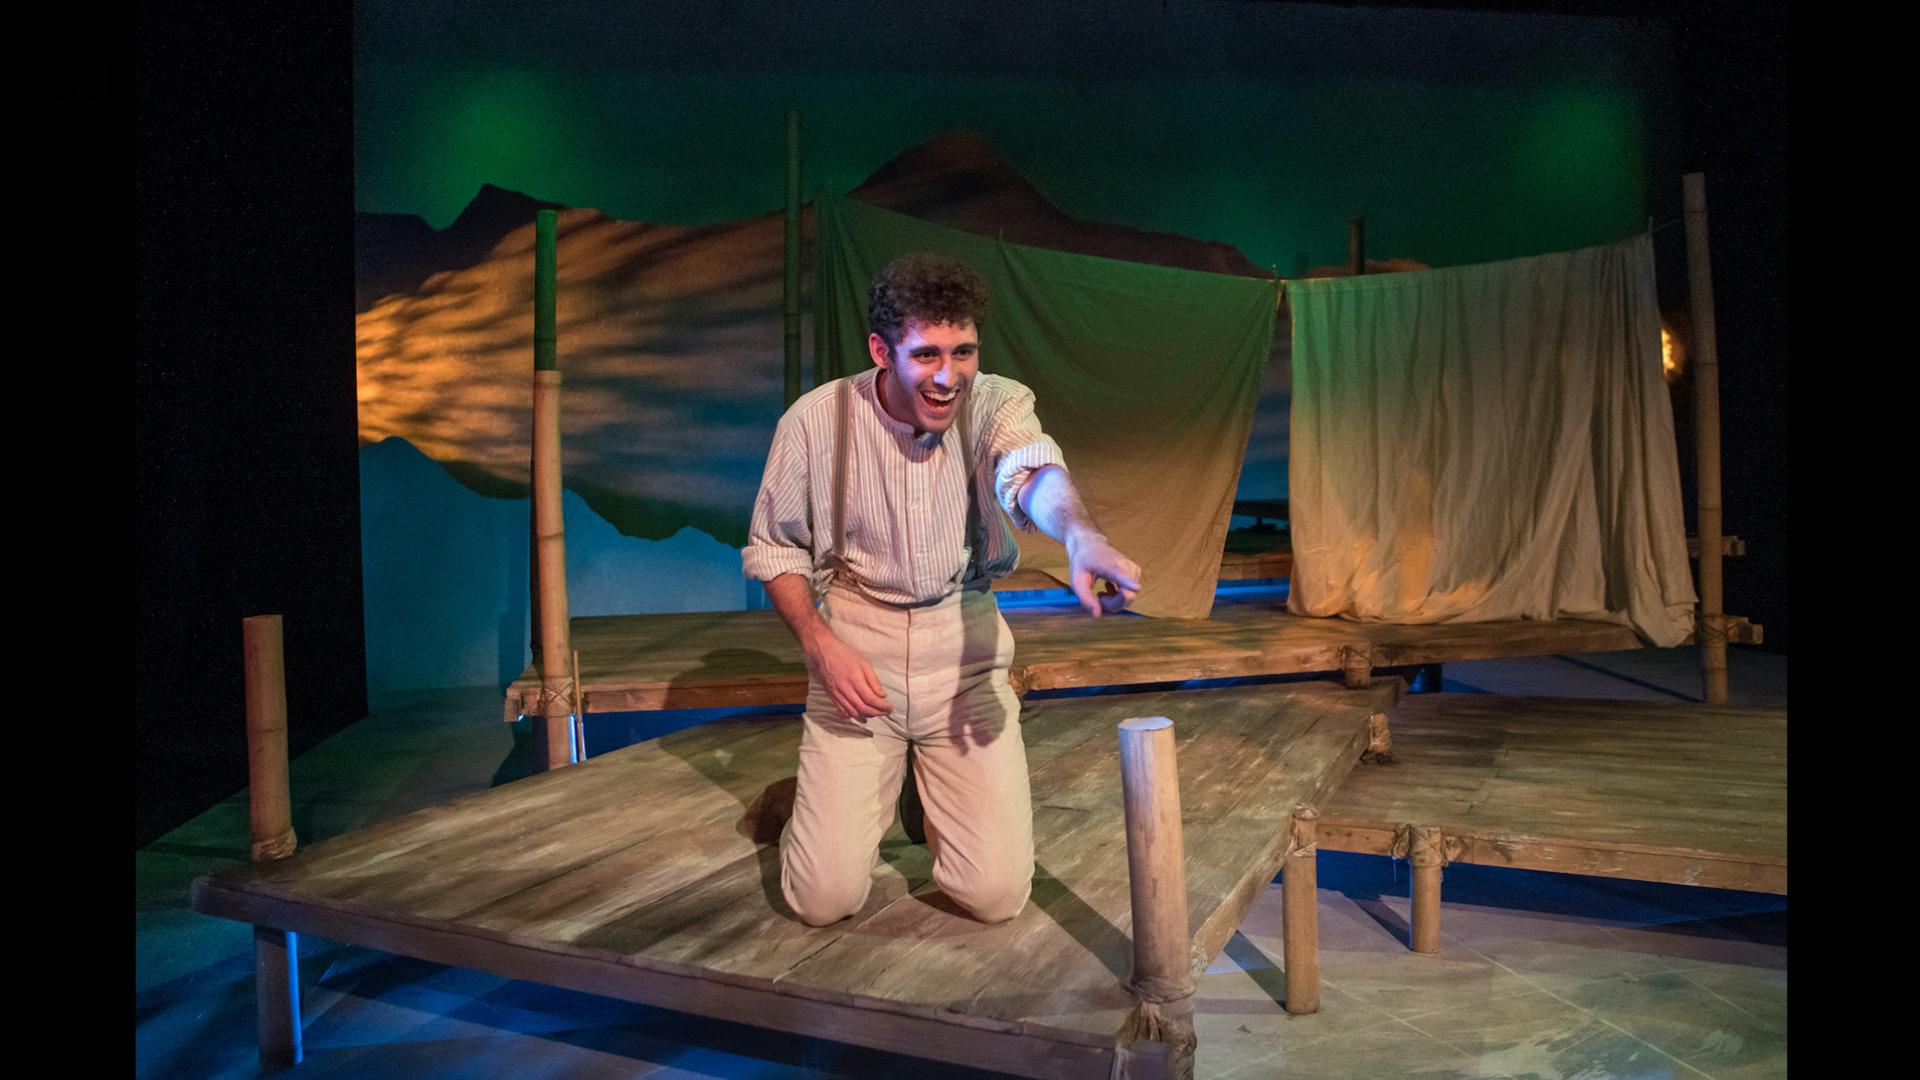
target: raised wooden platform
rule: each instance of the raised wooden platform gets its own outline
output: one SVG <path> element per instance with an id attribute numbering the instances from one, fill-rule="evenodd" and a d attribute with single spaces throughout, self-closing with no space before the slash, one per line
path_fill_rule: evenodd
<path id="1" fill-rule="evenodd" d="M 1331 850 L 1408 855 L 1408 826 L 1438 826 L 1447 861 L 1786 894 L 1786 712 L 1658 702 L 1630 702 L 1438 694 L 1411 697 L 1394 710 L 1392 763 L 1363 765 L 1348 778 L 1320 819 L 1320 843 Z"/>
<path id="2" fill-rule="evenodd" d="M 1280 867 L 1295 806 L 1322 805 L 1368 747 L 1370 724 L 1405 688 L 1387 679 L 1363 691 L 1321 683 L 1046 700 L 1028 704 L 1023 717 L 1033 791 L 1037 864 L 1033 899 L 1018 918 L 990 927 L 957 913 L 931 883 L 928 849 L 906 844 L 897 826 L 884 843 L 873 894 L 863 912 L 827 928 L 808 928 L 787 912 L 778 887 L 778 850 L 755 842 L 748 808 L 763 790 L 793 773 L 800 726 L 792 716 L 738 720 L 697 727 L 319 843 L 283 861 L 238 869 L 195 882 L 192 903 L 201 912 L 464 967 L 784 1030 L 1038 1077 L 1109 1077 L 1116 1056 L 1127 1054 L 1131 1077 L 1155 1075 L 1165 1059 L 1162 1046 L 1119 1041 L 1135 1004 L 1129 992 L 1131 909 L 1115 724 L 1131 716 L 1167 715 L 1176 721 L 1193 958 L 1203 970 Z"/>
<path id="3" fill-rule="evenodd" d="M 1240 581 L 1289 578 L 1292 572 L 1293 558 L 1290 550 L 1281 540 L 1250 533 L 1251 539 L 1236 541 L 1243 533 L 1229 533 L 1228 547 L 1223 556 L 1219 576 L 1220 581 Z M 1043 571 L 1023 568 L 995 581 L 993 587 L 996 593 L 1062 589 L 1067 588 L 1066 583 Z"/>
<path id="4" fill-rule="evenodd" d="M 1626 625 L 1574 620 L 1407 626 L 1294 616 L 1285 612 L 1283 593 L 1277 589 L 1221 597 L 1209 619 L 1149 619 L 1131 615 L 1090 618 L 1074 604 L 1009 607 L 1004 613 L 1018 644 L 1011 677 L 1018 692 L 1068 687 L 1119 686 L 1209 678 L 1341 671 L 1346 649 L 1364 650 L 1375 668 L 1521 656 L 1610 651 L 1640 647 L 1639 639 Z M 801 704 L 806 698 L 806 674 L 801 650 L 773 611 L 724 612 L 587 617 L 572 619 L 572 644 L 579 654 L 586 713 L 688 708 Z M 506 690 L 505 719 L 536 713 L 540 682 L 537 666 L 531 666 Z"/>

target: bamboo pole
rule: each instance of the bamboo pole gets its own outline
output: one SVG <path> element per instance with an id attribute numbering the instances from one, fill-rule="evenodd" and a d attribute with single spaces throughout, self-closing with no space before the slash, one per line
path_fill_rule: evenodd
<path id="1" fill-rule="evenodd" d="M 533 501 L 542 685 L 536 764 L 542 772 L 568 764 L 573 760 L 570 718 L 571 692 L 567 672 L 569 617 L 566 581 L 560 434 L 561 373 L 557 361 L 557 213 L 551 209 L 536 212 L 535 273 L 535 357 L 533 383 Z"/>
<path id="2" fill-rule="evenodd" d="M 1320 1005 L 1317 905 L 1317 813 L 1311 806 L 1303 805 L 1295 808 L 1282 882 L 1283 898 L 1283 959 L 1286 990 L 1285 1010 L 1291 1014 L 1300 1015 L 1318 1012 Z"/>
<path id="3" fill-rule="evenodd" d="M 1366 752 L 1372 760 L 1381 761 L 1390 760 L 1392 753 L 1392 741 L 1389 717 L 1386 712 L 1377 712 L 1369 715 L 1369 744 Z"/>
<path id="4" fill-rule="evenodd" d="M 801 216 L 801 165 L 800 122 L 798 110 L 789 109 L 786 114 L 786 157 L 785 184 L 786 190 L 784 299 L 785 303 L 785 404 L 791 406 L 801 394 Z"/>
<path id="5" fill-rule="evenodd" d="M 1349 255 L 1349 267 L 1352 275 L 1358 276 L 1366 274 L 1365 241 L 1365 215 L 1355 215 L 1350 220 Z"/>
<path id="6" fill-rule="evenodd" d="M 1342 646 L 1341 653 L 1343 681 L 1346 689 L 1362 689 L 1371 685 L 1372 662 L 1372 647 L 1370 644 Z"/>
<path id="7" fill-rule="evenodd" d="M 1191 1076 L 1195 1041 L 1192 1014 L 1194 984 L 1173 721 L 1164 716 L 1124 719 L 1118 726 L 1132 911 L 1133 973 L 1129 988 L 1140 1003 L 1122 1035 L 1122 1044 L 1148 1040 L 1168 1046 L 1169 1076 Z"/>
<path id="8" fill-rule="evenodd" d="M 1411 830 L 1409 860 L 1412 865 L 1412 888 L 1411 945 L 1413 951 L 1428 954 L 1437 953 L 1439 945 L 1439 923 L 1442 873 L 1444 861 L 1442 832 L 1437 826 L 1414 826 Z"/>
<path id="9" fill-rule="evenodd" d="M 282 616 L 262 615 L 243 619 L 243 647 L 249 768 L 249 801 L 252 861 L 263 862 L 289 857 L 298 845 L 291 818 Z M 297 1065 L 302 1058 L 296 934 L 264 926 L 254 926 L 257 1038 L 261 1060 L 271 1066 Z"/>
<path id="10" fill-rule="evenodd" d="M 1694 172 L 1683 177 L 1691 313 L 1694 332 L 1691 365 L 1694 392 L 1697 493 L 1698 571 L 1701 611 L 1696 637 L 1701 647 L 1705 700 L 1710 705 L 1724 705 L 1727 700 L 1727 643 L 1722 571 L 1722 504 L 1717 346 L 1704 173 Z"/>
<path id="11" fill-rule="evenodd" d="M 243 645 L 249 776 L 249 801 L 252 860 L 257 862 L 281 859 L 293 854 L 297 844 L 291 816 L 283 642 L 283 618 L 279 615 L 259 615 L 243 619 Z"/>

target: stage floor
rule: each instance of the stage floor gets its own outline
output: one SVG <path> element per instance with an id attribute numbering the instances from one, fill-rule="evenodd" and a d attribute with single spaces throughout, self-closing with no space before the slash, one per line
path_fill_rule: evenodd
<path id="1" fill-rule="evenodd" d="M 1151 619 L 1130 615 L 1090 618 L 1073 603 L 1007 605 L 1004 614 L 1018 646 L 1010 676 L 1018 692 L 1078 687 L 1138 685 L 1201 679 L 1341 671 L 1345 649 L 1366 650 L 1374 668 L 1639 648 L 1640 642 L 1625 625 L 1579 620 L 1529 621 L 1419 626 L 1362 623 L 1287 614 L 1283 588 L 1223 590 L 1209 620 Z M 572 645 L 578 654 L 586 714 L 626 711 L 799 704 L 806 698 L 806 674 L 801 650 L 774 612 L 764 610 L 583 617 L 572 619 Z M 540 682 L 537 666 L 530 666 L 507 688 L 505 719 L 536 713 Z"/>
<path id="2" fill-rule="evenodd" d="M 1292 1074 L 1476 1080 L 1505 1076 L 1642 1075 L 1761 1077 L 1785 1076 L 1786 900 L 1768 895 L 1466 865 L 1447 869 L 1442 953 L 1423 957 L 1406 951 L 1408 871 L 1404 863 L 1322 850 L 1320 875 L 1323 1011 L 1295 1018 L 1280 1010 L 1280 886 L 1269 885 L 1200 983 L 1198 1075 L 1221 1080 Z M 661 1080 L 827 1080 L 985 1080 L 992 1074 L 434 964 L 311 936 L 302 938 L 307 1057 L 296 1076 L 371 1080 L 528 1075 Z M 251 936 L 247 926 L 187 909 L 189 881 L 246 861 L 247 807 L 243 791 L 136 853 L 136 1076 L 234 1079 L 260 1075 L 254 1049 Z M 499 701 L 497 687 L 401 694 L 292 763 L 295 819 L 305 846 L 520 777 L 528 767 L 527 725 L 474 724 Z M 1682 700 L 1699 695 L 1698 655 L 1691 649 L 1653 650 L 1459 663 L 1446 668 L 1448 692 Z M 1736 649 L 1729 655 L 1735 703 L 1784 708 L 1786 657 Z M 590 744 L 617 735 L 613 718 L 588 732 Z M 700 717 L 670 714 L 644 721 L 679 725 Z"/>
<path id="3" fill-rule="evenodd" d="M 638 1002 L 1035 1077 L 1106 1079 L 1135 1001 L 1124 985 L 1132 969 L 1131 909 L 1116 724 L 1129 717 L 1170 716 L 1176 724 L 1192 950 L 1201 967 L 1215 958 L 1281 866 L 1295 806 L 1321 806 L 1367 748 L 1371 718 L 1387 711 L 1404 687 L 1390 678 L 1358 691 L 1330 682 L 1056 699 L 1028 704 L 1022 716 L 1033 793 L 1036 872 L 1032 901 L 1015 919 L 989 927 L 958 912 L 932 882 L 928 849 L 889 838 L 867 907 L 850 919 L 819 929 L 799 923 L 780 898 L 776 847 L 755 842 L 751 806 L 795 769 L 800 724 L 791 716 L 709 723 L 339 837 L 275 863 L 243 867 L 195 882 L 194 907 L 205 913 Z"/>

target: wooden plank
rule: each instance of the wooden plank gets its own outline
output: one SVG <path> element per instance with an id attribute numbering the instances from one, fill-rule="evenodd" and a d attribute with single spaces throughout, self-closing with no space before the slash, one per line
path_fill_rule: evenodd
<path id="1" fill-rule="evenodd" d="M 1320 833 L 1329 849 L 1388 853 L 1397 824 L 1435 825 L 1464 843 L 1461 861 L 1553 871 L 1784 893 L 1786 880 L 1786 718 L 1784 712 L 1705 707 L 1684 703 L 1437 695 L 1410 700 L 1394 714 L 1395 763 L 1357 769 L 1323 816 Z"/>
<path id="2" fill-rule="evenodd" d="M 1067 1076 L 1091 1062 L 1101 1077 L 1134 1001 L 1124 985 L 1131 954 L 1131 915 L 1113 725 L 1127 715 L 1173 715 L 1179 724 L 1188 828 L 1191 920 L 1208 954 L 1215 953 L 1274 870 L 1274 844 L 1297 802 L 1320 800 L 1365 748 L 1368 717 L 1394 698 L 1395 683 L 1355 692 L 1313 683 L 1034 702 L 1023 719 L 1035 796 L 1037 872 L 1032 904 L 1014 921 L 989 927 L 961 915 L 931 884 L 930 852 L 890 834 L 864 911 L 829 928 L 806 927 L 783 909 L 777 848 L 752 842 L 745 807 L 767 784 L 792 773 L 799 726 L 789 717 L 692 729 L 473 797 L 312 849 L 299 861 L 197 881 L 194 901 L 200 910 L 447 962 L 776 1027 L 793 1016 L 811 1034 L 1035 1075 Z M 965 1048 L 982 1032 L 1009 1056 L 1000 1060 Z M 929 1053 L 925 1024 L 944 1031 Z"/>
<path id="3" fill-rule="evenodd" d="M 372 916 L 221 890 L 204 879 L 194 885 L 194 907 L 205 914 L 278 927 L 433 962 L 793 1033 L 1046 1080 L 1108 1080 L 1113 1048 L 1058 1041 L 1018 1029 L 965 1026 L 890 1009 L 878 1001 L 853 1005 L 809 999 L 706 977 L 696 972 L 664 970 L 612 956 L 551 950 L 434 927 L 417 926 Z"/>
<path id="4" fill-rule="evenodd" d="M 262 881 L 296 883 L 309 892 L 345 896 L 361 889 L 377 889 L 383 881 L 401 882 L 437 865 L 460 865 L 462 860 L 510 857 L 515 845 L 539 844 L 548 832 L 586 815 L 629 812 L 642 821 L 665 800 L 698 796 L 713 789 L 716 779 L 742 776 L 719 763 L 722 755 L 750 760 L 797 743 L 797 727 L 790 718 L 717 726 L 698 741 L 691 739 L 646 743 L 564 770 L 540 774 L 317 844 L 288 859 L 262 865 L 256 872 Z"/>
<path id="5" fill-rule="evenodd" d="M 1114 747 L 1102 744 L 1098 752 L 1062 755 L 1033 771 L 1037 875 L 1030 907 L 1009 923 L 988 927 L 954 915 L 927 884 L 784 975 L 783 983 L 946 1007 L 972 1014 L 1112 1036 L 1134 1005 L 1123 987 L 1130 962 L 1130 900 Z M 1174 716 L 1182 765 L 1183 827 L 1209 836 L 1200 853 L 1189 847 L 1188 875 L 1203 884 L 1193 895 L 1198 926 L 1250 871 L 1274 873 L 1257 861 L 1301 797 L 1316 797 L 1333 782 L 1328 772 L 1350 766 L 1366 742 L 1366 719 L 1387 697 L 1388 689 L 1356 697 L 1342 709 L 1349 760 L 1333 765 L 1318 760 L 1319 746 L 1299 746 L 1325 717 L 1344 691 L 1287 686 L 1118 696 L 1074 702 L 1077 724 L 1097 730 L 1103 743 L 1113 740 L 1112 723 L 1125 716 Z M 1272 808 L 1259 800 L 1268 780 L 1281 786 Z M 1221 858 L 1232 863 L 1219 883 Z"/>
<path id="6" fill-rule="evenodd" d="M 1787 895 L 1785 857 L 1771 856 L 1743 858 L 1730 853 L 1657 848 L 1626 842 L 1587 842 L 1512 836 L 1485 837 L 1466 835 L 1466 847 L 1456 862 L 1760 892 Z M 1363 820 L 1321 818 L 1320 827 L 1321 844 L 1328 849 L 1362 854 L 1393 855 L 1394 826 Z"/>
<path id="7" fill-rule="evenodd" d="M 1630 626 L 1580 620 L 1532 621 L 1414 626 L 1360 623 L 1293 616 L 1271 596 L 1221 597 L 1210 619 L 1088 618 L 1072 604 L 1014 608 L 1005 613 L 1019 644 L 1013 681 L 1021 691 L 1339 670 L 1342 646 L 1369 646 L 1377 668 L 1514 656 L 1611 651 L 1641 647 Z M 772 611 L 745 611 L 581 618 L 573 621 L 573 643 L 580 652 L 585 697 L 589 711 L 793 704 L 805 701 L 806 675 L 800 651 Z M 538 671 L 531 667 L 509 688 L 504 713 L 510 720 L 533 707 L 538 695 Z"/>

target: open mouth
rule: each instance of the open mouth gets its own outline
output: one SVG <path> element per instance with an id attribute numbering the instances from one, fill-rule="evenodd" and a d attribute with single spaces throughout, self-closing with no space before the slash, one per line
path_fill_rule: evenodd
<path id="1" fill-rule="evenodd" d="M 922 389 L 919 396 L 929 409 L 937 413 L 949 409 L 957 398 L 957 391 L 949 391 L 943 392 L 927 389 Z"/>

